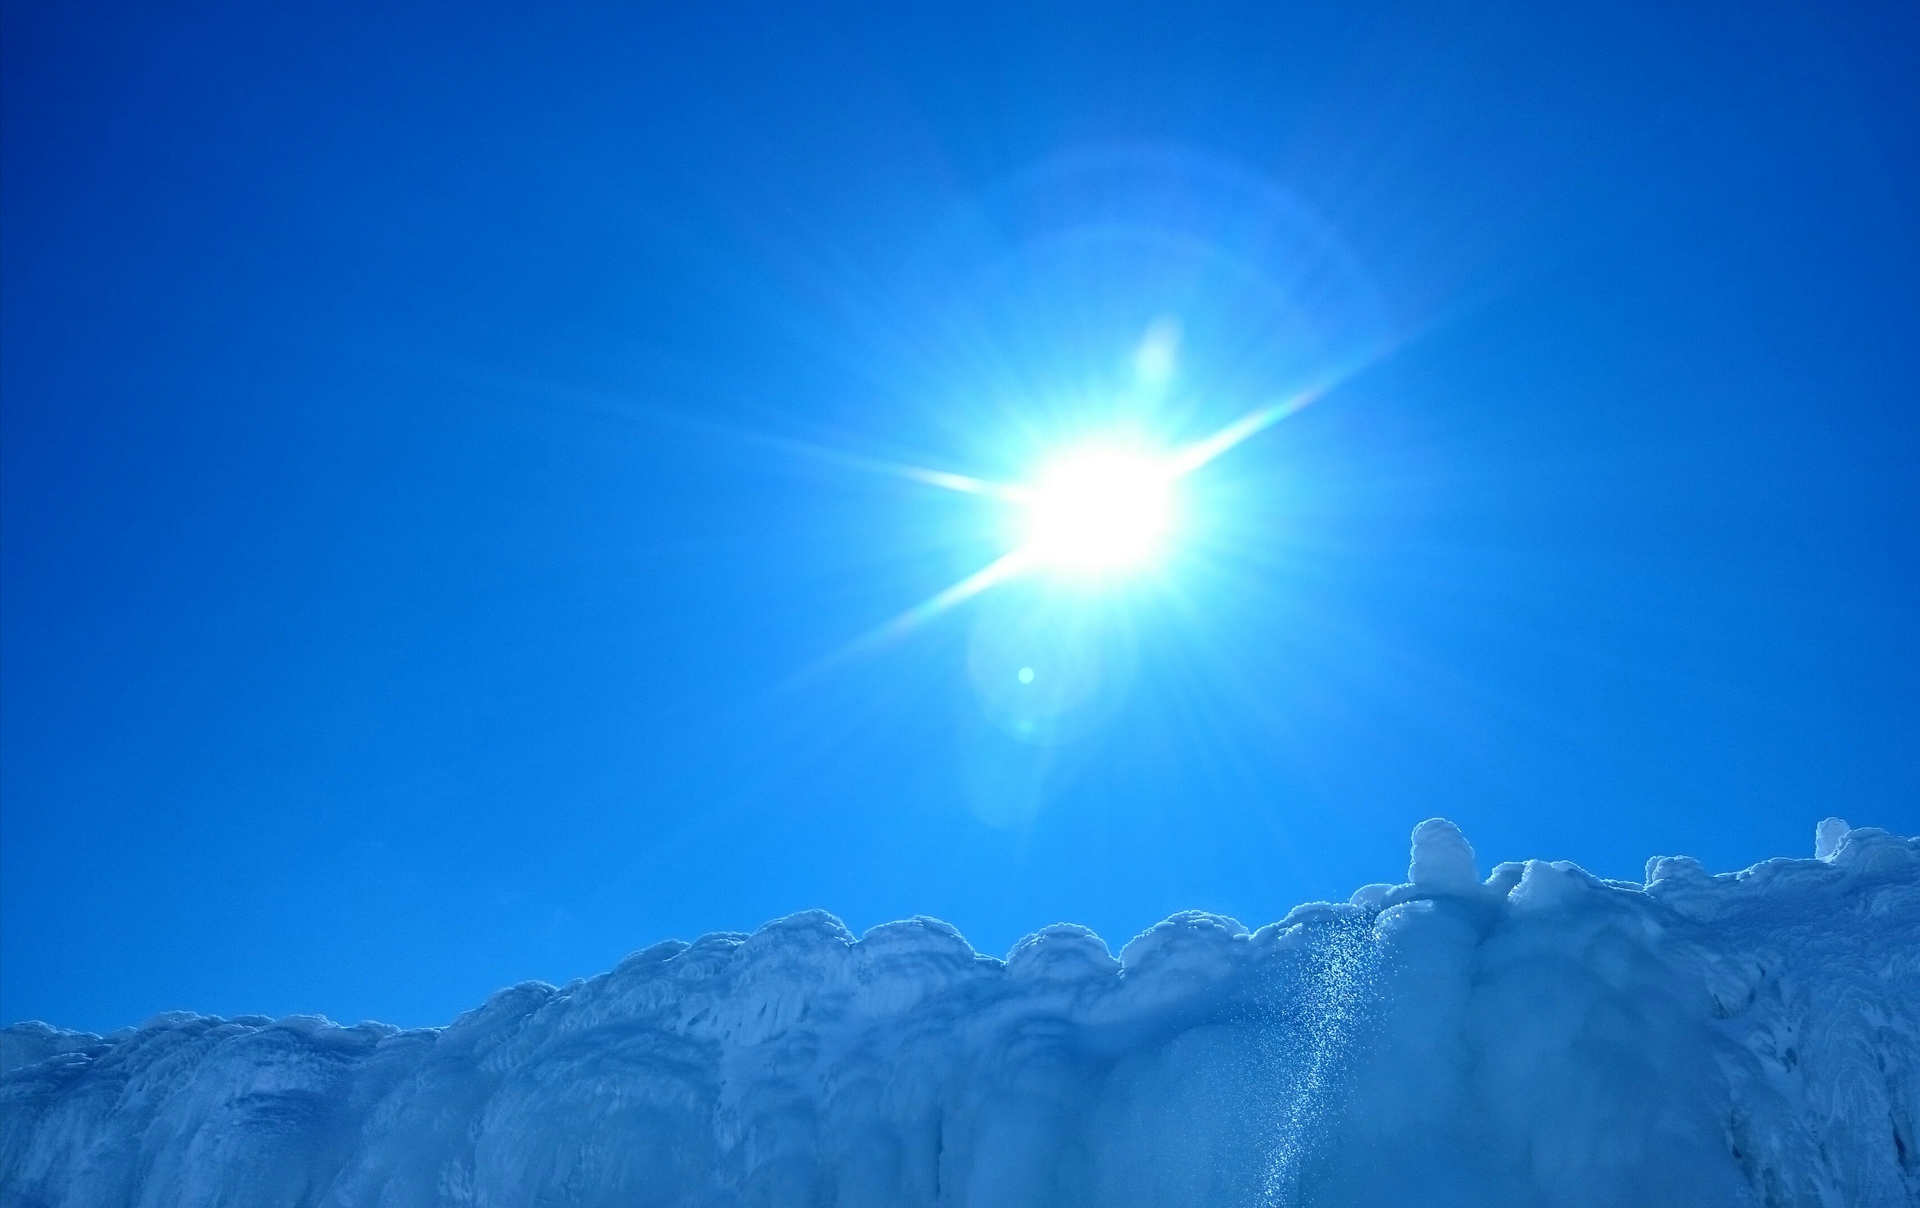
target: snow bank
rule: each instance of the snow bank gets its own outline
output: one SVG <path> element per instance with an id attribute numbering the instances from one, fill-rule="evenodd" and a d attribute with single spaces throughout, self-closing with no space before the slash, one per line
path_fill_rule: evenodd
<path id="1" fill-rule="evenodd" d="M 1453 824 L 1433 819 L 1416 829 L 1408 884 L 1364 887 L 1350 903 L 1307 905 L 1260 931 L 1202 912 L 1174 916 L 1112 954 L 1085 928 L 1058 924 L 1022 940 L 1004 962 L 977 954 L 950 926 L 924 918 L 880 926 L 857 939 L 826 913 L 800 913 L 757 931 L 654 945 L 584 983 L 514 986 L 440 1030 L 170 1014 L 104 1038 L 24 1023 L 4 1030 L 0 1205 L 272 1205 L 973 1206 L 1493 1205 L 1888 1206 L 1920 1203 L 1920 842 L 1831 820 L 1819 827 L 1815 860 L 1776 859 L 1737 874 L 1710 875 L 1690 858 L 1653 859 L 1644 885 L 1600 880 L 1567 863 L 1501 864 L 1482 882 L 1471 847 Z"/>

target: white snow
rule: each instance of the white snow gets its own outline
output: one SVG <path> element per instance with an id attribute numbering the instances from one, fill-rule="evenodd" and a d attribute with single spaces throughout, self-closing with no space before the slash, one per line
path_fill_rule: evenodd
<path id="1" fill-rule="evenodd" d="M 1831 859 L 1849 834 L 1850 828 L 1845 820 L 1835 817 L 1830 817 L 1821 821 L 1816 828 L 1816 847 L 1815 854 L 1817 859 Z"/>
<path id="2" fill-rule="evenodd" d="M 170 1013 L 105 1038 L 24 1023 L 2 1030 L 0 1206 L 538 1205 L 1057 1208 L 1275 1205 L 1876 1207 L 1920 1203 L 1920 842 L 1830 819 L 1817 829 L 1816 859 L 1777 860 L 1715 876 L 1687 857 L 1650 860 L 1644 885 L 1601 880 L 1566 862 L 1501 863 L 1481 882 L 1471 847 L 1453 824 L 1434 819 L 1416 829 L 1408 884 L 1364 886 L 1348 904 L 1311 904 L 1251 934 L 1235 920 L 1193 911 L 1157 924 L 1113 955 L 1089 930 L 1061 923 L 1021 940 L 1005 962 L 979 955 L 947 924 L 916 918 L 853 936 L 829 914 L 806 912 L 739 934 L 656 944 L 587 982 L 514 986 L 440 1030 Z"/>
<path id="3" fill-rule="evenodd" d="M 1473 849 L 1455 824 L 1443 818 L 1433 818 L 1419 824 L 1413 831 L 1411 856 L 1408 877 L 1409 882 L 1420 889 L 1436 893 L 1467 893 L 1472 891 L 1480 880 Z"/>

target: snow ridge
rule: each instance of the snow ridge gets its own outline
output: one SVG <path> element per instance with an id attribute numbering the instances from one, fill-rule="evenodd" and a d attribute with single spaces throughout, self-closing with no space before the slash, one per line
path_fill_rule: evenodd
<path id="1" fill-rule="evenodd" d="M 531 982 L 502 991 L 441 1030 L 172 1013 L 104 1038 L 26 1022 L 0 1032 L 0 1208 L 88 1206 L 611 1205 L 658 1207 L 1024 1208 L 1369 1204 L 1866 1208 L 1920 1201 L 1920 840 L 1822 821 L 1814 859 L 1781 859 L 1715 876 L 1687 857 L 1650 860 L 1644 885 L 1600 880 L 1565 862 L 1502 863 L 1483 881 L 1459 828 L 1436 818 L 1416 828 L 1408 884 L 1363 886 L 1347 904 L 1311 903 L 1259 931 L 1205 912 L 1174 915 L 1112 954 L 1087 928 L 1056 924 L 1020 941 L 1004 962 L 978 954 L 947 924 L 920 917 L 852 936 L 832 915 L 808 911 L 741 933 L 654 944 L 603 975 L 562 988 Z"/>

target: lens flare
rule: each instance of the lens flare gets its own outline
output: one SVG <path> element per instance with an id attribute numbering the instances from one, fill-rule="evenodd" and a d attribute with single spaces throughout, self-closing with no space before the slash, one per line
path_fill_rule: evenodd
<path id="1" fill-rule="evenodd" d="M 1053 572 L 1087 578 L 1112 579 L 1121 571 L 1144 569 L 1167 547 L 1180 519 L 1181 483 L 1230 450 L 1303 409 L 1340 382 L 1342 373 L 1254 409 L 1202 440 L 1151 454 L 1116 437 L 1112 442 L 1087 444 L 1053 462 L 1034 485 L 1000 482 L 911 465 L 860 460 L 863 466 L 949 490 L 991 497 L 1019 507 L 1022 524 L 1007 553 L 843 648 L 838 658 L 896 638 L 926 621 L 994 587 L 1033 573 Z"/>
<path id="2" fill-rule="evenodd" d="M 1112 570 L 1144 562 L 1158 551 L 1174 526 L 1174 473 L 1164 461 L 1128 451 L 1097 448 L 1079 451 L 1057 462 L 1033 491 L 1027 503 L 1027 529 L 1023 560 L 1032 566 L 1091 571 Z"/>

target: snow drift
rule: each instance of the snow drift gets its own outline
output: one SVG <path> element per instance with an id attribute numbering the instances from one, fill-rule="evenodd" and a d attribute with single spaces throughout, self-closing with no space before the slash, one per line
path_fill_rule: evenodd
<path id="1" fill-rule="evenodd" d="M 1920 842 L 1831 820 L 1817 830 L 1816 859 L 1774 859 L 1738 874 L 1710 875 L 1690 858 L 1653 859 L 1644 885 L 1600 880 L 1567 863 L 1501 864 L 1482 882 L 1471 847 L 1452 824 L 1434 819 L 1416 829 L 1408 884 L 1364 886 L 1348 904 L 1312 904 L 1252 933 L 1228 917 L 1183 913 L 1131 940 L 1116 958 L 1084 927 L 1049 926 L 994 960 L 933 919 L 887 924 L 857 939 L 826 913 L 799 914 L 744 934 L 656 944 L 587 982 L 517 985 L 439 1030 L 172 1014 L 104 1038 L 27 1023 L 5 1029 L 0 1201 L 8 1208 L 62 1205 L 926 1206 L 1577 1205 L 1893 1206 L 1920 1202 Z"/>

